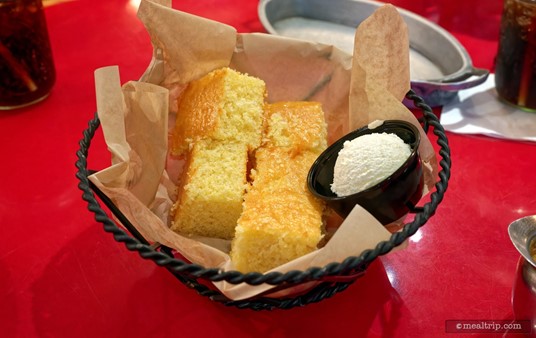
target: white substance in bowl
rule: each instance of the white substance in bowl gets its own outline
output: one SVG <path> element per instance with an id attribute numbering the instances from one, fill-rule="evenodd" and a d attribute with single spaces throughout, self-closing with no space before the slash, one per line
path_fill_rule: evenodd
<path id="1" fill-rule="evenodd" d="M 357 193 L 375 185 L 387 178 L 403 165 L 411 153 L 411 147 L 395 134 L 387 133 L 373 133 L 358 137 L 350 141 L 346 141 L 339 153 L 334 168 L 334 179 L 330 189 L 338 196 L 345 196 Z"/>

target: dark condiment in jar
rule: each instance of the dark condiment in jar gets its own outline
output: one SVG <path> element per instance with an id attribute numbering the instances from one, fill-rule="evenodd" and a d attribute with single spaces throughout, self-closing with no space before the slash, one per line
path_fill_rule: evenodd
<path id="1" fill-rule="evenodd" d="M 501 24 L 499 47 L 495 67 L 495 82 L 498 95 L 505 101 L 527 110 L 536 110 L 536 0 L 505 0 Z"/>
<path id="2" fill-rule="evenodd" d="M 55 72 L 48 34 L 45 17 L 41 0 L 0 0 L 0 109 L 10 109 L 28 105 L 39 101 L 47 97 L 55 81 Z"/>

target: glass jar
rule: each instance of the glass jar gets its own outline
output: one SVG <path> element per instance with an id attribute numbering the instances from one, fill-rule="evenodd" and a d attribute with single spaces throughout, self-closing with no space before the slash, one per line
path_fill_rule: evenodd
<path id="1" fill-rule="evenodd" d="M 29 105 L 42 100 L 48 96 L 55 82 L 55 71 L 44 12 L 41 0 L 0 0 L 0 109 L 12 109 Z"/>
<path id="2" fill-rule="evenodd" d="M 502 16 L 498 51 L 495 67 L 495 83 L 499 97 L 506 102 L 514 105 L 525 110 L 536 111 L 536 0 L 505 0 Z"/>

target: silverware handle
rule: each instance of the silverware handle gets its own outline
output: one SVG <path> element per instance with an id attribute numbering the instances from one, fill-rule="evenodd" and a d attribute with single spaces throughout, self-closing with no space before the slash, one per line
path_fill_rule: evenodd
<path id="1" fill-rule="evenodd" d="M 412 81 L 412 86 L 418 87 L 425 92 L 430 92 L 435 90 L 450 91 L 456 91 L 473 87 L 482 83 L 485 82 L 489 75 L 489 70 L 472 67 L 469 70 L 453 77 L 435 81 L 426 81 L 416 80 Z"/>

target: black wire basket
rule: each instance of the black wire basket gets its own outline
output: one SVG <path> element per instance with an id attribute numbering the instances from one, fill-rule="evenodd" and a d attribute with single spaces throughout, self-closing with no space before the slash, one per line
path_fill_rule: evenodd
<path id="1" fill-rule="evenodd" d="M 288 309 L 318 302 L 344 290 L 363 274 L 370 263 L 380 256 L 386 254 L 399 245 L 412 235 L 432 217 L 443 198 L 448 186 L 451 165 L 450 150 L 444 129 L 430 107 L 420 97 L 410 90 L 406 96 L 423 113 L 419 119 L 425 132 L 432 131 L 436 136 L 441 158 L 439 162 L 440 169 L 435 189 L 430 195 L 430 200 L 421 207 L 416 208 L 412 221 L 405 224 L 401 231 L 392 234 L 389 240 L 378 243 L 375 248 L 363 251 L 359 256 L 351 256 L 340 262 L 334 262 L 321 267 L 311 267 L 304 271 L 272 272 L 265 274 L 254 272 L 244 274 L 237 271 L 225 271 L 215 268 L 208 268 L 189 262 L 175 255 L 172 249 L 157 243 L 150 244 L 135 228 L 107 196 L 89 181 L 88 176 L 95 172 L 87 168 L 87 158 L 92 139 L 100 124 L 97 116 L 90 120 L 87 128 L 83 133 L 83 138 L 79 143 L 76 165 L 78 169 L 76 176 L 80 181 L 78 186 L 83 192 L 82 197 L 88 204 L 88 210 L 95 214 L 96 221 L 102 223 L 105 231 L 111 233 L 116 241 L 124 244 L 129 251 L 137 251 L 142 258 L 150 260 L 170 271 L 177 279 L 189 288 L 194 289 L 198 294 L 225 305 L 256 310 Z M 300 293 L 280 298 L 275 298 L 262 295 L 243 300 L 231 300 L 211 286 L 211 282 L 224 281 L 234 284 L 247 283 L 251 285 L 259 285 L 265 283 L 276 286 L 270 292 L 314 282 L 314 286 Z M 110 218 L 108 213 L 100 206 L 97 196 L 115 217 L 115 221 Z M 122 226 L 115 223 L 120 222 Z"/>

